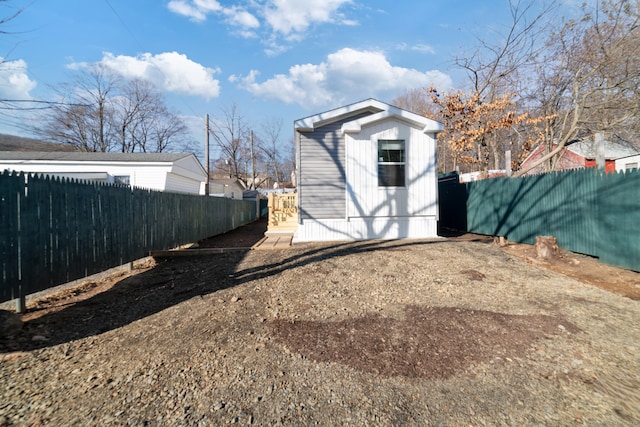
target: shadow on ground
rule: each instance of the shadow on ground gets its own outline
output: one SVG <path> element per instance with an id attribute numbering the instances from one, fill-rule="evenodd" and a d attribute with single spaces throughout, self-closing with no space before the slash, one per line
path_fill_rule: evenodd
<path id="1" fill-rule="evenodd" d="M 75 288 L 49 298 L 35 308 L 29 307 L 23 318 L 26 322 L 18 334 L 0 339 L 0 353 L 30 350 L 52 346 L 96 335 L 119 328 L 198 296 L 204 296 L 258 279 L 278 274 L 285 270 L 355 253 L 382 250 L 410 250 L 411 246 L 437 244 L 440 240 L 429 241 L 372 241 L 314 245 L 294 250 L 270 251 L 260 251 L 264 261 L 253 267 L 241 269 L 239 265 L 249 251 L 239 250 L 213 255 L 171 258 L 159 260 L 154 267 L 140 273 L 123 278 L 111 286 L 104 286 L 105 290 L 100 292 L 100 284 L 90 282 L 84 285 L 85 291 Z M 227 247 L 235 239 L 236 245 L 244 247 L 250 239 L 239 230 L 199 242 L 206 247 Z M 262 235 L 258 232 L 262 225 L 251 224 L 250 229 L 254 239 Z M 93 290 L 94 295 L 88 297 L 81 293 Z M 244 236 L 244 240 L 234 238 L 234 234 Z"/>

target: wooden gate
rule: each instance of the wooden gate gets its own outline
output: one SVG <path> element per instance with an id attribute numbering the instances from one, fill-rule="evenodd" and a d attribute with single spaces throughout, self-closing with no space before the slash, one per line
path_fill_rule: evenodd
<path id="1" fill-rule="evenodd" d="M 298 221 L 297 193 L 291 193 L 281 194 L 269 193 L 268 200 L 269 219 L 268 220 L 268 231 L 275 231 L 292 232 L 297 229 Z"/>

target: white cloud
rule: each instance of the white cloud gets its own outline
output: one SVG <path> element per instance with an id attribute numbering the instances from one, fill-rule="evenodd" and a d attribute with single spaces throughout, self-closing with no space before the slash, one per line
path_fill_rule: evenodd
<path id="1" fill-rule="evenodd" d="M 168 5 L 169 10 L 180 15 L 185 16 L 196 22 L 204 22 L 209 14 L 215 14 L 224 17 L 225 22 L 235 28 L 237 34 L 243 37 L 256 37 L 254 30 L 260 27 L 260 23 L 257 17 L 245 8 L 239 6 L 223 7 L 217 0 L 171 0 Z"/>
<path id="2" fill-rule="evenodd" d="M 220 90 L 219 81 L 214 78 L 214 74 L 219 73 L 219 69 L 207 68 L 187 58 L 187 56 L 176 52 L 167 52 L 155 55 L 146 52 L 136 57 L 121 55 L 116 56 L 107 52 L 99 63 L 126 78 L 138 78 L 150 81 L 160 89 L 173 93 L 204 97 L 208 100 L 219 96 Z M 72 64 L 69 66 L 77 68 L 78 64 Z"/>
<path id="3" fill-rule="evenodd" d="M 340 8 L 346 4 L 351 3 L 351 0 L 305 0 L 303 3 L 298 0 L 272 0 L 270 5 L 266 6 L 264 10 L 264 15 L 269 26 L 276 32 L 286 36 L 298 34 L 302 33 L 311 25 L 315 23 L 342 23 L 348 25 L 356 25 L 354 20 L 345 19 L 342 15 L 337 13 Z"/>
<path id="4" fill-rule="evenodd" d="M 168 3 L 169 10 L 173 12 L 187 17 L 194 21 L 199 22 L 206 20 L 207 13 L 219 11 L 223 8 L 216 0 L 195 0 L 191 1 L 187 0 L 173 0 Z"/>
<path id="5" fill-rule="evenodd" d="M 293 103 L 312 109 L 328 107 L 349 101 L 364 99 L 371 97 L 385 99 L 394 97 L 408 89 L 419 87 L 433 86 L 446 90 L 452 86 L 452 78 L 439 70 L 421 71 L 392 65 L 381 51 L 361 51 L 349 48 L 345 48 L 329 55 L 325 61 L 319 64 L 302 64 L 291 67 L 288 74 L 279 74 L 261 83 L 256 80 L 260 72 L 254 70 L 244 77 L 232 76 L 230 81 L 235 82 L 242 88 L 259 97 L 278 100 L 287 103 Z"/>
<path id="6" fill-rule="evenodd" d="M 352 0 L 252 0 L 241 6 L 235 6 L 225 7 L 215 0 L 171 0 L 168 4 L 169 10 L 197 22 L 204 22 L 209 15 L 219 16 L 232 27 L 235 34 L 247 38 L 253 38 L 258 37 L 258 30 L 262 29 L 261 36 L 266 46 L 266 52 L 270 55 L 275 55 L 287 49 L 278 39 L 283 39 L 288 42 L 299 41 L 305 37 L 305 33 L 313 24 L 324 24 L 328 23 L 353 26 L 358 25 L 358 21 L 347 17 L 339 10 L 344 6 L 353 2 Z"/>
<path id="7" fill-rule="evenodd" d="M 32 98 L 29 92 L 35 88 L 37 83 L 31 80 L 27 74 L 27 63 L 23 60 L 4 61 L 4 59 L 0 57 L 0 97 L 13 100 L 28 100 Z"/>
<path id="8" fill-rule="evenodd" d="M 226 16 L 229 23 L 236 26 L 247 29 L 254 29 L 260 27 L 260 23 L 256 17 L 252 14 L 245 10 L 235 7 L 223 10 L 223 14 Z"/>
<path id="9" fill-rule="evenodd" d="M 420 44 L 410 45 L 403 43 L 399 45 L 398 44 L 397 49 L 403 51 L 412 51 L 420 53 L 431 54 L 435 54 L 435 50 L 432 46 L 424 44 Z"/>

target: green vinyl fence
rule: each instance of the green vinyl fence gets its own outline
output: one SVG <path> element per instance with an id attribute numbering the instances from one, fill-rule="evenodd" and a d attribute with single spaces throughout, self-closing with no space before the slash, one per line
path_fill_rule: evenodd
<path id="1" fill-rule="evenodd" d="M 120 186 L 81 182 L 65 179 L 6 173 L 0 174 L 0 302 L 14 299 L 121 265 L 148 256 L 149 251 L 169 249 L 228 231 L 255 220 L 257 213 L 255 201 L 247 201 L 136 189 Z"/>
<path id="2" fill-rule="evenodd" d="M 599 257 L 602 262 L 634 270 L 640 271 L 640 171 L 604 174 L 593 169 L 579 169 L 519 178 L 502 178 L 490 179 L 463 184 L 453 184 L 442 179 L 439 188 L 440 194 L 440 218 L 448 227 L 480 234 L 505 237 L 510 241 L 533 244 L 537 235 L 556 235 L 559 246 L 571 251 Z M 461 221 L 460 209 L 466 210 Z"/>

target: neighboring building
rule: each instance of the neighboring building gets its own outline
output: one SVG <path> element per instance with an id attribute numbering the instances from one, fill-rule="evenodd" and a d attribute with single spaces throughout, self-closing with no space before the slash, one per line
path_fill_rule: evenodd
<path id="1" fill-rule="evenodd" d="M 245 189 L 241 182 L 237 179 L 233 178 L 228 178 L 224 179 L 216 179 L 210 180 L 209 185 L 209 194 L 213 196 L 229 198 L 243 200 L 243 192 Z"/>
<path id="2" fill-rule="evenodd" d="M 195 156 L 188 153 L 123 153 L 65 152 L 34 152 L 0 151 L 0 171 L 6 170 L 33 173 L 98 182 L 123 184 L 135 187 L 171 192 L 203 194 L 206 180 L 206 172 Z"/>
<path id="3" fill-rule="evenodd" d="M 503 169 L 499 169 L 495 170 L 488 170 L 486 175 L 481 171 L 477 171 L 459 174 L 459 181 L 462 183 L 471 182 L 486 179 L 502 177 L 507 177 L 507 170 Z"/>
<path id="4" fill-rule="evenodd" d="M 310 241 L 420 238 L 437 237 L 437 190 L 436 135 L 444 126 L 440 123 L 373 99 L 363 101 L 295 121 L 294 125 L 297 154 L 298 226 L 293 241 Z"/>
<path id="5" fill-rule="evenodd" d="M 556 164 L 555 170 L 564 170 L 571 169 L 592 168 L 596 168 L 596 148 L 593 138 L 576 142 L 566 146 L 559 154 L 559 158 Z M 616 159 L 634 154 L 638 154 L 633 149 L 615 142 L 608 141 L 604 141 L 605 169 L 606 172 L 614 172 L 616 169 Z M 522 169 L 539 159 L 545 154 L 545 145 L 539 145 L 523 162 L 520 167 Z M 544 163 L 536 167 L 527 173 L 527 175 L 539 174 L 545 172 Z"/>
<path id="6" fill-rule="evenodd" d="M 633 170 L 640 169 L 640 153 L 635 153 L 635 154 L 619 158 L 615 160 L 615 171 L 629 171 Z"/>

